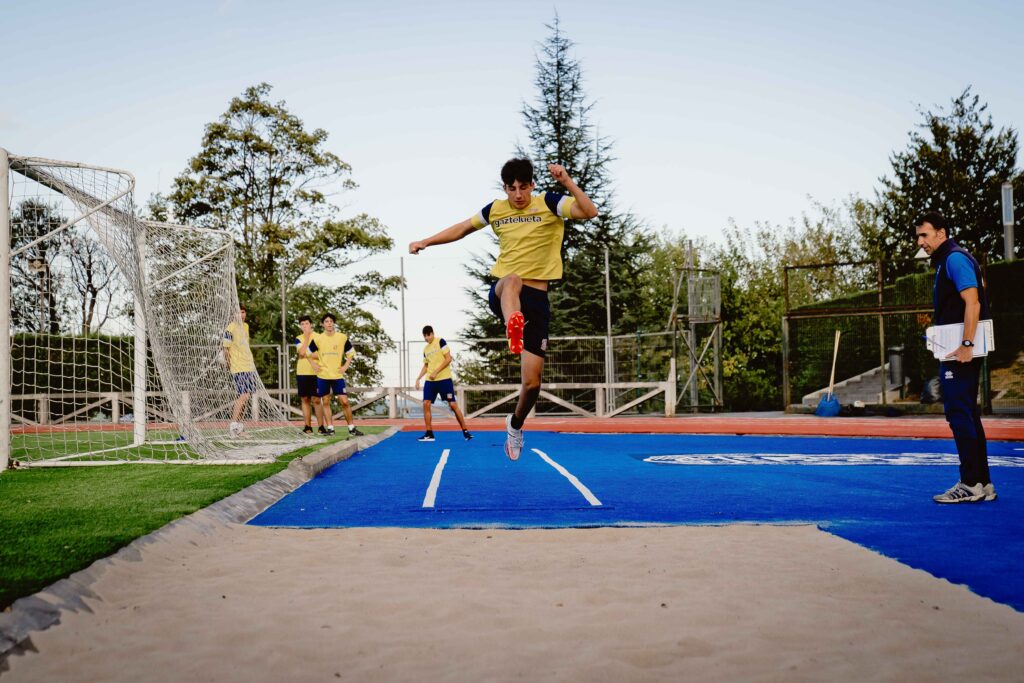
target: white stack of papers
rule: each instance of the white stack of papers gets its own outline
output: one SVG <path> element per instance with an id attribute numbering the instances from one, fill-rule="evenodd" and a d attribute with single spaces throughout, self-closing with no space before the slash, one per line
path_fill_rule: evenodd
<path id="1" fill-rule="evenodd" d="M 963 324 L 949 324 L 951 325 L 932 326 L 927 328 L 925 334 L 927 349 L 931 351 L 936 359 L 943 360 L 960 347 L 963 340 Z M 992 320 L 983 320 L 978 323 L 973 343 L 972 351 L 974 357 L 983 357 L 995 349 L 994 342 Z"/>

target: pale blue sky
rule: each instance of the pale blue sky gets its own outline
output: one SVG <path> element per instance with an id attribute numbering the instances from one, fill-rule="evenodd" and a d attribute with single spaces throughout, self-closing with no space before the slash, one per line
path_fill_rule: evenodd
<path id="1" fill-rule="evenodd" d="M 309 126 L 328 129 L 331 149 L 352 165 L 358 189 L 339 198 L 346 213 L 368 212 L 388 225 L 397 247 L 368 265 L 394 273 L 407 243 L 465 218 L 496 196 L 496 172 L 524 134 L 519 109 L 533 94 L 534 54 L 557 7 L 565 33 L 575 42 L 600 131 L 617 142 L 612 175 L 621 205 L 660 226 L 715 238 L 732 218 L 743 226 L 759 219 L 781 224 L 809 208 L 808 196 L 829 203 L 854 192 L 869 196 L 919 117 L 915 105 L 945 104 L 968 84 L 988 103 L 997 125 L 1020 128 L 1024 117 L 1024 80 L 1019 45 L 1024 3 L 1007 1 L 957 2 L 600 2 L 260 2 L 248 0 L 162 2 L 11 2 L 3 11 L 4 55 L 0 72 L 0 145 L 17 154 L 76 160 L 129 169 L 137 175 L 140 202 L 157 189 L 165 191 L 198 148 L 202 132 L 246 86 L 265 80 Z M 426 321 L 453 338 L 464 323 L 461 261 L 487 241 L 479 234 L 458 245 L 436 248 L 405 260 L 411 288 L 406 300 L 411 338 Z M 388 312 L 381 314 L 389 333 L 400 336 L 400 317 Z"/>

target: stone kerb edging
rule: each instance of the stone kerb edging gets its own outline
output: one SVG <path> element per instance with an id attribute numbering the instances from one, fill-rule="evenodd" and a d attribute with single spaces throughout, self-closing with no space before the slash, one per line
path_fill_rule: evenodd
<path id="1" fill-rule="evenodd" d="M 18 650 L 33 650 L 29 639 L 33 632 L 41 631 L 60 623 L 62 612 L 92 611 L 85 600 L 100 598 L 90 588 L 116 562 L 136 562 L 141 560 L 143 548 L 172 539 L 186 538 L 196 545 L 216 545 L 213 532 L 227 525 L 244 523 L 327 468 L 399 432 L 398 427 L 390 427 L 386 431 L 330 445 L 289 463 L 287 468 L 209 506 L 171 522 L 152 532 L 136 539 L 112 555 L 95 561 L 90 566 L 54 583 L 34 594 L 14 601 L 9 612 L 0 613 L 0 673 L 7 669 L 4 663 L 7 656 Z"/>

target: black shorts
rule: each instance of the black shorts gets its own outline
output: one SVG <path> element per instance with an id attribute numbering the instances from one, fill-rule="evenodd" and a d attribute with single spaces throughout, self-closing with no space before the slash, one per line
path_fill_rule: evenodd
<path id="1" fill-rule="evenodd" d="M 520 295 L 521 310 L 526 323 L 524 329 L 524 349 L 542 358 L 546 357 L 550 316 L 550 309 L 547 291 L 523 285 Z M 490 308 L 504 325 L 506 322 L 502 314 L 500 300 L 495 293 L 496 283 L 492 283 L 488 298 Z"/>
<path id="2" fill-rule="evenodd" d="M 317 397 L 317 375 L 297 375 L 297 393 L 299 397 Z"/>
<path id="3" fill-rule="evenodd" d="M 452 379 L 444 379 L 446 380 L 425 381 L 423 391 L 423 400 L 432 403 L 435 401 L 436 397 L 441 396 L 444 401 L 450 403 L 455 401 L 454 387 Z"/>

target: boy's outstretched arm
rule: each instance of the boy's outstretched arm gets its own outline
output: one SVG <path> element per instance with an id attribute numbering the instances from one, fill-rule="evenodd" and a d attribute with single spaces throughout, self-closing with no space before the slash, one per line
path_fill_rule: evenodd
<path id="1" fill-rule="evenodd" d="M 571 207 L 571 214 L 573 219 L 590 219 L 598 216 L 598 211 L 592 200 L 580 189 L 568 174 L 566 170 L 563 166 L 556 164 L 549 164 L 548 169 L 554 179 L 565 187 L 576 201 Z"/>
<path id="2" fill-rule="evenodd" d="M 430 246 L 449 243 L 460 240 L 475 229 L 470 218 L 466 220 L 451 226 L 426 239 L 412 242 L 409 246 L 409 252 L 412 254 L 417 254 L 422 250 Z"/>

